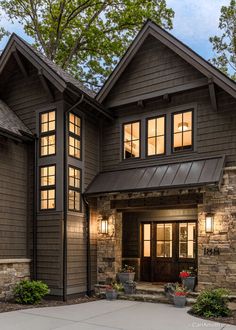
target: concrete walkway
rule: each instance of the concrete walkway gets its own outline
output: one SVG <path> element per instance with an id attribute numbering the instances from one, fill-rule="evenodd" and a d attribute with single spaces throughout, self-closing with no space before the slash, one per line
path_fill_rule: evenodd
<path id="1" fill-rule="evenodd" d="M 123 301 L 118 300 L 110 302 L 111 301 L 101 300 L 77 305 L 31 309 L 0 314 L 0 329 L 5 330 L 96 330 L 120 329 L 129 330 L 186 330 L 193 329 L 236 330 L 236 326 L 221 324 L 204 320 L 190 316 L 187 312 L 187 308 L 179 309 L 171 305 L 156 304 L 139 302 Z"/>

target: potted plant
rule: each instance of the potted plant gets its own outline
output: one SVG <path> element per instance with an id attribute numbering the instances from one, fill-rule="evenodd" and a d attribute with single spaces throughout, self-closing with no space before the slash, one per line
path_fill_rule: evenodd
<path id="1" fill-rule="evenodd" d="M 123 285 L 119 283 L 116 282 L 112 282 L 112 283 L 106 286 L 106 299 L 109 300 L 116 300 L 118 296 L 118 292 L 123 291 Z"/>
<path id="2" fill-rule="evenodd" d="M 196 280 L 196 270 L 192 267 L 187 270 L 185 270 L 181 271 L 179 275 L 181 279 L 182 283 L 189 291 L 193 291 L 195 286 Z"/>
<path id="3" fill-rule="evenodd" d="M 120 269 L 119 273 L 118 271 L 118 276 L 119 280 L 123 285 L 125 282 L 134 281 L 135 273 L 135 267 L 127 265 L 124 265 L 124 267 Z"/>
<path id="4" fill-rule="evenodd" d="M 124 284 L 124 292 L 127 294 L 135 294 L 136 292 L 136 282 L 132 281 L 126 281 Z"/>
<path id="5" fill-rule="evenodd" d="M 187 292 L 185 287 L 178 285 L 177 285 L 175 290 L 173 298 L 174 304 L 177 307 L 184 307 L 186 304 L 186 300 Z"/>
<path id="6" fill-rule="evenodd" d="M 174 291 L 175 293 L 176 287 L 179 284 L 173 283 L 166 283 L 164 286 L 164 291 L 167 298 L 171 301 L 173 301 Z"/>

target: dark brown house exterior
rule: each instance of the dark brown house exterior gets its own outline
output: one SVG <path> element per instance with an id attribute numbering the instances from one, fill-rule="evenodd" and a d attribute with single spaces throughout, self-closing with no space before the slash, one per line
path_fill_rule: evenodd
<path id="1" fill-rule="evenodd" d="M 162 282 L 176 281 L 181 270 L 190 267 L 198 268 L 198 289 L 213 286 L 223 286 L 235 291 L 236 269 L 236 84 L 187 47 L 149 20 L 138 35 L 98 94 L 94 94 L 16 35 L 12 35 L 0 59 L 0 159 L 0 236 L 0 286 L 3 297 L 8 295 L 15 282 L 26 277 L 43 280 L 49 285 L 52 295 L 67 297 L 68 295 L 90 293 L 96 283 L 103 283 L 114 277 L 122 264 L 135 265 L 137 281 Z"/>

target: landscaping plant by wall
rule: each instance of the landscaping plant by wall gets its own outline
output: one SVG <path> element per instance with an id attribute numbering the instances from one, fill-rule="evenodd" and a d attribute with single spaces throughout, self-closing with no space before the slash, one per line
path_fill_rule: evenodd
<path id="1" fill-rule="evenodd" d="M 43 297 L 49 293 L 49 290 L 47 284 L 46 284 L 41 281 L 37 281 L 23 280 L 16 285 L 14 289 L 14 293 L 15 299 L 16 302 L 22 304 L 37 304 L 41 301 Z"/>

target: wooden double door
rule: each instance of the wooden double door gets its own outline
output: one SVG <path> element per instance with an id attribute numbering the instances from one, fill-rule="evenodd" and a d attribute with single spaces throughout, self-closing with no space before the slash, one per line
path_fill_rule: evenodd
<path id="1" fill-rule="evenodd" d="M 141 257 L 140 278 L 142 281 L 161 282 L 174 282 L 179 281 L 179 272 L 184 269 L 191 267 L 197 268 L 197 224 L 193 221 L 177 221 L 175 222 L 149 222 L 141 223 Z"/>

